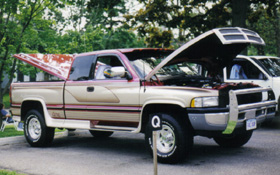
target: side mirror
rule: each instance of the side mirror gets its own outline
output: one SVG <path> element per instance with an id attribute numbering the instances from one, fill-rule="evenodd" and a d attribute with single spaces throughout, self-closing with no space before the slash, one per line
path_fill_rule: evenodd
<path id="1" fill-rule="evenodd" d="M 105 69 L 104 72 L 103 71 L 105 77 L 110 78 L 118 78 L 116 77 L 123 78 L 128 78 L 126 79 L 131 80 L 132 78 L 131 74 L 127 72 L 126 72 L 125 68 L 121 66 L 116 66 L 118 67 L 113 67 Z"/>

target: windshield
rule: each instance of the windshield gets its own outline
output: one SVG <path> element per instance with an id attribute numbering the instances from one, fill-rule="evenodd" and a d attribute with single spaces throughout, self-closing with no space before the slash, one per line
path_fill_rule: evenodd
<path id="1" fill-rule="evenodd" d="M 185 62 L 183 63 L 175 64 L 162 67 L 156 74 L 159 77 L 166 77 L 180 75 L 201 75 L 202 73 L 202 69 L 201 65 L 195 63 L 191 63 Z M 149 58 L 143 59 L 139 59 L 131 61 L 131 63 L 140 77 L 143 78 L 150 72 L 161 62 L 163 58 L 159 59 L 157 59 L 153 57 Z"/>
<path id="2" fill-rule="evenodd" d="M 264 66 L 266 68 L 268 72 L 269 73 L 273 76 L 280 76 L 280 59 L 271 58 L 267 58 L 265 59 L 259 59 L 259 60 Z"/>

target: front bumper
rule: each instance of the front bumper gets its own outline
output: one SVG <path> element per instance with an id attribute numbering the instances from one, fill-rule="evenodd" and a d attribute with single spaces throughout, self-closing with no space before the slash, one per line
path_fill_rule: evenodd
<path id="1" fill-rule="evenodd" d="M 234 90 L 230 90 L 229 93 L 230 100 L 228 108 L 187 108 L 189 119 L 191 123 L 194 130 L 207 131 L 223 131 L 223 134 L 231 134 L 235 128 L 240 128 L 245 125 L 247 120 L 252 119 L 256 119 L 257 123 L 259 124 L 267 120 L 272 119 L 275 115 L 276 104 L 275 100 L 264 100 L 260 102 L 248 104 L 238 105 L 236 96 L 240 94 L 246 94 L 260 92 L 266 92 L 272 90 L 269 88 L 251 88 L 253 89 Z"/>

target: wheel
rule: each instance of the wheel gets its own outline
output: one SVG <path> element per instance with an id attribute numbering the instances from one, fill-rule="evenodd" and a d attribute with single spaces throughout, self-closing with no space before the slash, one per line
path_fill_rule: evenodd
<path id="1" fill-rule="evenodd" d="M 27 141 L 31 146 L 36 147 L 41 147 L 48 146 L 52 143 L 54 136 L 54 128 L 51 128 L 46 126 L 44 118 L 42 114 L 36 110 L 30 110 L 26 115 L 24 123 L 24 134 Z"/>
<path id="2" fill-rule="evenodd" d="M 187 124 L 183 122 L 179 122 L 172 116 L 168 114 L 163 113 L 162 116 L 162 129 L 159 131 L 157 131 L 157 151 L 158 161 L 162 163 L 176 163 L 184 160 L 190 152 L 192 148 L 193 144 L 193 135 Z M 147 124 L 146 128 L 145 139 L 145 143 L 151 155 L 153 152 L 153 145 L 152 128 L 150 124 Z"/>
<path id="3" fill-rule="evenodd" d="M 107 131 L 103 131 L 89 130 L 89 131 L 92 135 L 93 136 L 97 138 L 105 138 L 110 137 L 113 133 L 114 132 Z"/>
<path id="4" fill-rule="evenodd" d="M 245 133 L 232 135 L 223 137 L 214 137 L 214 141 L 222 147 L 235 148 L 240 147 L 246 144 L 250 139 L 252 135 L 253 131 L 246 131 Z"/>

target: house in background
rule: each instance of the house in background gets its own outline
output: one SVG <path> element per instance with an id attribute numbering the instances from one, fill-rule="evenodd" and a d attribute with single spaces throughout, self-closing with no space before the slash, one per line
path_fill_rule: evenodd
<path id="1" fill-rule="evenodd" d="M 29 75 L 25 75 L 18 71 L 17 71 L 14 78 L 13 77 L 13 82 L 30 82 L 47 81 L 57 81 L 60 79 L 56 77 L 49 74 L 45 72 L 38 72 L 35 77 Z M 9 81 L 9 78 L 7 74 L 4 77 L 3 82 L 1 86 L 2 89 L 5 88 L 5 87 Z"/>

